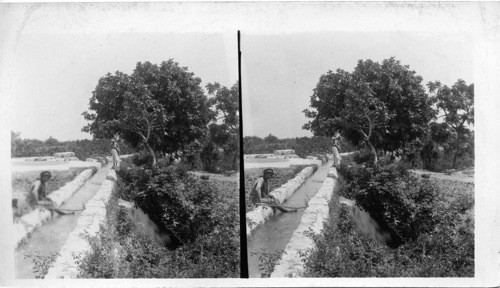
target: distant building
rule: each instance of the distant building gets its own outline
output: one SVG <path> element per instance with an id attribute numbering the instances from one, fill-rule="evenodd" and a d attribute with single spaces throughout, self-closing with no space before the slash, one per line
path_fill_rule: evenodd
<path id="1" fill-rule="evenodd" d="M 283 150 L 275 150 L 273 153 L 276 155 L 292 155 L 296 154 L 295 151 L 296 150 L 290 149 L 285 149 Z"/>

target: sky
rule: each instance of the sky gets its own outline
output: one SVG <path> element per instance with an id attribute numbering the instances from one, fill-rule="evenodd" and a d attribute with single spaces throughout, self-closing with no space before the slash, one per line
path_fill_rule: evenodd
<path id="1" fill-rule="evenodd" d="M 90 139 L 91 135 L 80 131 L 86 123 L 81 114 L 87 109 L 89 100 L 99 78 L 110 72 L 121 71 L 130 74 L 139 60 L 156 63 L 173 58 L 201 78 L 203 86 L 215 80 L 228 87 L 236 82 L 238 75 L 236 27 L 241 27 L 243 122 L 244 135 L 289 137 L 312 136 L 310 132 L 300 128 L 308 121 L 302 111 L 309 106 L 309 99 L 320 76 L 329 70 L 344 69 L 351 72 L 360 58 L 378 61 L 394 56 L 422 76 L 425 82 L 438 80 L 450 86 L 460 78 L 472 83 L 473 47 L 470 34 L 444 31 L 410 32 L 407 28 L 390 32 L 361 31 L 299 32 L 308 25 L 293 27 L 292 22 L 287 26 L 253 27 L 258 21 L 246 26 L 234 25 L 229 28 L 209 29 L 210 25 L 193 25 L 184 18 L 164 17 L 167 9 L 133 4 L 122 11 L 106 9 L 97 4 L 75 5 L 54 4 L 37 6 L 17 15 L 18 28 L 12 39 L 11 68 L 11 128 L 25 138 L 47 139 L 51 136 L 60 140 Z M 337 11 L 336 21 L 342 22 L 341 15 Z M 274 22 L 281 20 L 270 14 Z M 186 8 L 175 6 L 182 12 Z"/>
<path id="2" fill-rule="evenodd" d="M 330 70 L 335 71 L 339 68 L 351 72 L 359 60 L 371 59 L 378 62 L 391 57 L 395 57 L 423 77 L 423 84 L 437 80 L 449 86 L 453 85 L 459 78 L 473 84 L 473 47 L 470 35 L 466 33 L 451 33 L 407 32 L 396 31 L 392 32 L 315 32 L 265 35 L 267 34 L 243 34 L 241 38 L 242 55 L 243 121 L 244 135 L 264 137 L 271 134 L 280 138 L 312 136 L 311 132 L 301 128 L 308 120 L 302 111 L 308 107 L 310 98 L 320 76 Z"/>
<path id="3" fill-rule="evenodd" d="M 235 30 L 231 34 L 223 32 L 199 33 L 177 33 L 162 29 L 153 33 L 146 31 L 121 31 L 112 25 L 110 27 L 102 26 L 96 31 L 92 18 L 78 13 L 76 9 L 46 9 L 41 8 L 31 14 L 20 31 L 12 58 L 11 90 L 12 100 L 12 130 L 21 133 L 22 138 L 38 139 L 43 140 L 53 137 L 61 141 L 93 138 L 90 134 L 80 131 L 87 123 L 81 114 L 87 110 L 90 98 L 99 78 L 110 72 L 120 71 L 130 75 L 138 62 L 148 61 L 158 64 L 171 58 L 201 78 L 203 88 L 207 84 L 216 81 L 228 87 L 233 85 L 237 80 L 237 35 Z M 54 21 L 63 21 L 57 18 L 68 17 L 65 29 L 53 29 Z M 72 21 L 70 16 L 82 18 L 78 21 Z"/>

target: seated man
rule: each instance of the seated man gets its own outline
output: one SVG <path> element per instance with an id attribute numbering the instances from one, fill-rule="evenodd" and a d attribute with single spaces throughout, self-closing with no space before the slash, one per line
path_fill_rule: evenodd
<path id="1" fill-rule="evenodd" d="M 274 171 L 269 168 L 263 171 L 263 175 L 256 180 L 252 186 L 250 194 L 250 201 L 255 205 L 261 204 L 265 204 L 277 209 L 283 212 L 289 212 L 297 210 L 290 210 L 280 206 L 272 195 L 269 195 L 269 181 L 274 175 Z"/>
<path id="2" fill-rule="evenodd" d="M 28 197 L 28 201 L 30 206 L 32 207 L 40 205 L 47 205 L 51 203 L 52 201 L 51 200 L 47 198 L 46 183 L 50 180 L 52 175 L 49 171 L 44 171 L 40 174 L 40 178 L 36 179 L 36 180 L 31 187 L 30 190 Z"/>
<path id="3" fill-rule="evenodd" d="M 47 190 L 46 186 L 47 182 L 51 179 L 52 175 L 49 171 L 44 171 L 40 174 L 40 178 L 36 179 L 31 188 L 28 197 L 28 202 L 31 207 L 42 207 L 51 211 L 58 213 L 59 215 L 74 214 L 74 211 L 66 212 L 62 211 L 54 206 L 54 204 L 50 198 L 47 198 Z"/>

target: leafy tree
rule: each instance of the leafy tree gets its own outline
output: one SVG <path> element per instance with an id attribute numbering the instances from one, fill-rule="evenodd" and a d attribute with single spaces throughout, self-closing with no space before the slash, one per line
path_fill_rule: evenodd
<path id="1" fill-rule="evenodd" d="M 451 136 L 451 134 L 446 123 L 442 123 L 432 122 L 429 128 L 429 134 L 427 140 L 423 146 L 420 151 L 420 156 L 423 162 L 424 168 L 430 170 L 435 170 L 438 163 L 444 160 L 444 156 L 440 149 L 441 148 L 449 143 Z"/>
<path id="2" fill-rule="evenodd" d="M 207 84 L 208 94 L 213 97 L 209 99 L 209 103 L 214 107 L 215 111 L 218 115 L 217 120 L 209 126 L 209 132 L 208 143 L 206 146 L 203 153 L 207 157 L 213 157 L 214 155 L 218 155 L 218 149 L 219 147 L 223 149 L 226 156 L 231 157 L 231 169 L 236 170 L 239 147 L 239 112 L 239 87 L 237 82 L 230 88 L 221 85 L 217 82 Z M 211 164 L 209 166 L 213 165 L 212 160 L 208 160 Z"/>
<path id="3" fill-rule="evenodd" d="M 54 146 L 59 144 L 59 141 L 51 136 L 46 140 L 45 139 L 45 144 L 49 146 Z"/>
<path id="4" fill-rule="evenodd" d="M 275 136 L 271 134 L 270 134 L 264 138 L 264 141 L 268 143 L 274 143 L 278 142 L 279 139 Z"/>
<path id="5" fill-rule="evenodd" d="M 429 121 L 433 118 L 435 113 L 431 106 L 431 102 L 422 85 L 422 78 L 406 65 L 402 65 L 399 61 L 393 58 L 389 58 L 380 63 L 369 60 L 360 60 L 352 73 L 339 69 L 335 72 L 329 71 L 321 76 L 310 100 L 310 109 L 304 109 L 305 116 L 312 119 L 302 127 L 311 131 L 317 136 L 331 136 L 336 131 L 342 131 L 343 136 L 356 145 L 366 144 L 370 148 L 375 164 L 377 160 L 377 151 L 381 149 L 388 151 L 396 151 L 404 148 L 406 144 L 425 135 Z"/>
<path id="6" fill-rule="evenodd" d="M 233 134 L 238 134 L 239 130 L 239 86 L 236 82 L 230 89 L 226 87 L 221 85 L 217 81 L 212 84 L 210 83 L 206 85 L 207 90 L 209 95 L 214 96 L 209 101 L 214 106 L 217 113 L 223 114 L 217 118 L 221 119 L 224 124 L 226 124 Z"/>
<path id="7" fill-rule="evenodd" d="M 20 150 L 21 142 L 20 132 L 17 132 L 11 131 L 11 157 L 19 156 L 17 155 L 21 153 L 17 152 Z"/>
<path id="8" fill-rule="evenodd" d="M 467 125 L 474 125 L 474 84 L 467 85 L 464 80 L 459 79 L 451 88 L 445 85 L 443 85 L 438 81 L 428 83 L 429 92 L 433 94 L 433 99 L 435 102 L 438 109 L 443 112 L 444 123 L 453 130 L 455 135 L 454 140 L 454 145 L 453 168 L 456 168 L 457 164 L 457 160 L 463 147 L 464 142 L 471 132 Z"/>
<path id="9" fill-rule="evenodd" d="M 158 65 L 147 62 L 143 63 L 139 62 L 131 76 L 118 71 L 113 75 L 109 73 L 100 79 L 89 103 L 89 110 L 83 113 L 85 119 L 92 121 L 81 130 L 90 133 L 97 138 L 110 138 L 115 134 L 119 134 L 127 143 L 136 148 L 142 145 L 148 150 L 153 160 L 153 165 L 156 165 L 156 153 L 170 153 L 182 150 L 192 142 L 205 136 L 207 123 L 214 117 L 214 113 L 210 110 L 208 100 L 200 86 L 201 80 L 176 62 L 171 59 Z"/>

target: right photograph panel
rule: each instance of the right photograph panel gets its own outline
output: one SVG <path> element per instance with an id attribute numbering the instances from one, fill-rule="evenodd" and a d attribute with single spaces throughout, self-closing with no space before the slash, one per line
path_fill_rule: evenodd
<path id="1" fill-rule="evenodd" d="M 249 276 L 253 278 L 270 277 L 474 277 L 474 104 L 473 49 L 471 35 L 459 33 L 381 32 L 341 32 L 278 34 L 247 34 L 241 31 L 241 74 L 247 243 Z"/>

